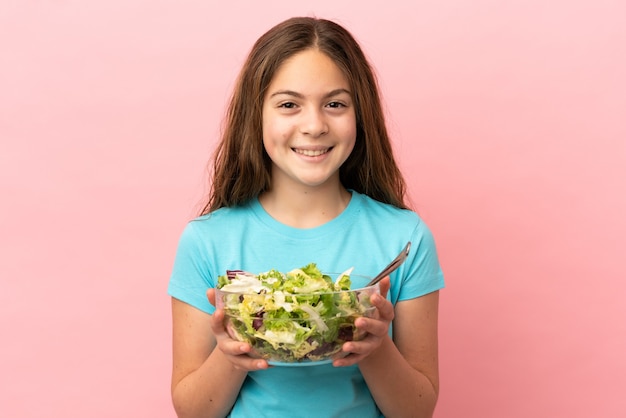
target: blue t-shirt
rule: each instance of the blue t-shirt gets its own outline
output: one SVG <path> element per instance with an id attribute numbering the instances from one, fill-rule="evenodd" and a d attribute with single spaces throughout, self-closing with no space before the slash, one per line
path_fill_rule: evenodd
<path id="1" fill-rule="evenodd" d="M 220 209 L 189 222 L 182 233 L 168 289 L 169 295 L 210 314 L 215 310 L 206 297 L 207 288 L 215 287 L 218 276 L 229 270 L 238 269 L 257 273 L 271 270 L 288 271 L 314 262 L 321 271 L 339 273 L 353 267 L 352 288 L 362 287 L 369 277 L 374 276 L 396 256 L 408 241 L 412 242 L 410 254 L 404 264 L 390 275 L 391 287 L 387 297 L 395 305 L 398 301 L 412 299 L 443 288 L 444 282 L 432 234 L 416 213 L 379 202 L 352 190 L 352 197 L 346 209 L 336 218 L 318 227 L 307 229 L 294 228 L 278 222 L 267 213 L 256 198 L 242 206 Z M 326 364 L 317 366 L 297 367 L 275 367 L 265 370 L 249 372 L 230 415 L 234 417 L 266 416 L 271 417 L 380 417 L 380 413 L 357 366 L 338 368 Z"/>

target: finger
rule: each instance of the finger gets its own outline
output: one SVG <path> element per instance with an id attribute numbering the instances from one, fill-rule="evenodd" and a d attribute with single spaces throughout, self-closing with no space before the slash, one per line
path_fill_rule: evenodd
<path id="1" fill-rule="evenodd" d="M 254 355 L 252 347 L 248 344 L 230 339 L 223 339 L 218 345 L 219 349 L 224 353 L 231 363 L 238 369 L 247 371 L 265 369 L 270 367 L 267 361 L 259 358 Z"/>
<path id="2" fill-rule="evenodd" d="M 366 357 L 374 350 L 377 345 L 374 341 L 376 337 L 372 337 L 369 341 L 364 340 L 357 343 L 345 343 L 342 348 L 344 355 L 338 358 L 333 361 L 333 366 L 338 367 L 346 367 L 357 363 Z"/>
<path id="3" fill-rule="evenodd" d="M 247 355 L 252 351 L 252 347 L 247 343 L 234 340 L 229 338 L 226 338 L 219 341 L 218 345 L 221 351 L 225 354 L 231 356 L 236 356 Z"/>
<path id="4" fill-rule="evenodd" d="M 244 355 L 234 357 L 232 362 L 235 368 L 246 371 L 250 371 L 266 369 L 271 367 L 267 362 L 267 361 L 263 359 L 259 359 L 251 358 L 245 355 Z"/>
<path id="5" fill-rule="evenodd" d="M 366 334 L 365 340 L 370 334 L 377 337 L 382 337 L 388 333 L 389 326 L 387 321 L 371 318 L 363 318 L 358 318 L 355 322 L 355 326 L 358 328 L 359 332 Z M 351 342 L 352 344 L 357 342 Z"/>
<path id="6" fill-rule="evenodd" d="M 214 306 L 216 306 L 215 301 L 215 289 L 211 288 L 207 290 L 207 296 L 210 303 Z"/>
<path id="7" fill-rule="evenodd" d="M 217 337 L 224 334 L 227 334 L 226 329 L 224 324 L 225 312 L 221 309 L 216 309 L 211 316 L 211 329 L 215 336 Z"/>
<path id="8" fill-rule="evenodd" d="M 358 354 L 353 354 L 351 353 L 346 356 L 339 359 L 334 360 L 333 363 L 332 363 L 334 367 L 345 367 L 353 365 L 357 363 L 362 360 L 366 356 Z"/>
<path id="9" fill-rule="evenodd" d="M 388 300 L 381 295 L 374 294 L 370 299 L 372 305 L 376 307 L 378 312 L 379 318 L 385 321 L 389 321 L 393 320 L 394 316 L 395 316 L 393 304 Z"/>
<path id="10" fill-rule="evenodd" d="M 380 294 L 384 297 L 386 298 L 386 297 L 391 285 L 390 282 L 390 278 L 391 277 L 387 276 L 386 277 L 382 279 L 379 283 Z"/>

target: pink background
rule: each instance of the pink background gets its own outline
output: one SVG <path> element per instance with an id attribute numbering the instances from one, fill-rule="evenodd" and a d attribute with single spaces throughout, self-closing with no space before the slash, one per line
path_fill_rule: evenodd
<path id="1" fill-rule="evenodd" d="M 153 0 L 63 1 L 0 1 L 0 281 L 0 417 L 174 417 L 169 398 L 170 346 L 170 307 L 166 288 L 179 234 L 205 191 L 205 168 L 235 76 L 252 42 L 270 26 L 289 16 L 314 14 L 338 20 L 353 31 L 376 66 L 384 92 L 394 142 L 418 209 L 435 233 L 447 281 L 441 304 L 441 393 L 437 418 L 618 417 L 626 415 L 626 304 L 626 220 L 626 8 L 621 0 L 440 1 L 380 2 L 299 1 L 224 2 Z"/>

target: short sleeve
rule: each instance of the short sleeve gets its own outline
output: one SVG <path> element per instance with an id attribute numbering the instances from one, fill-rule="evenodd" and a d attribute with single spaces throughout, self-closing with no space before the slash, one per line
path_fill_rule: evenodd
<path id="1" fill-rule="evenodd" d="M 173 297 L 191 305 L 207 313 L 213 313 L 215 309 L 210 303 L 206 295 L 206 291 L 213 286 L 212 279 L 209 275 L 209 269 L 206 252 L 206 248 L 203 248 L 202 241 L 199 237 L 198 232 L 194 226 L 194 221 L 187 224 L 180 237 L 173 267 L 168 287 L 168 294 Z"/>
<path id="2" fill-rule="evenodd" d="M 407 266 L 400 289 L 397 300 L 406 300 L 416 298 L 440 289 L 444 287 L 444 279 L 443 272 L 441 268 L 433 235 L 428 227 L 424 222 L 420 220 L 415 229 L 412 239 L 411 255 L 407 261 Z"/>

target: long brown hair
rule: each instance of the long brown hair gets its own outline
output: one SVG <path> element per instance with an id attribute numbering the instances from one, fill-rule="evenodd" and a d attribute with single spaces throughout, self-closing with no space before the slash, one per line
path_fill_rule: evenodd
<path id="1" fill-rule="evenodd" d="M 405 182 L 394 158 L 384 118 L 377 80 L 369 63 L 358 43 L 345 28 L 329 20 L 307 17 L 295 17 L 280 23 L 261 36 L 254 45 L 239 75 L 227 112 L 221 140 L 217 146 L 214 158 L 211 189 L 208 200 L 200 214 L 206 214 L 222 207 L 228 207 L 247 202 L 269 188 L 271 179 L 271 162 L 263 147 L 262 132 L 262 110 L 264 95 L 276 71 L 286 59 L 306 49 L 316 48 L 330 57 L 345 75 L 353 91 L 357 126 L 357 135 L 354 149 L 340 169 L 340 180 L 345 187 L 367 195 L 376 200 L 402 208 L 407 207 L 404 201 L 406 190 Z"/>

